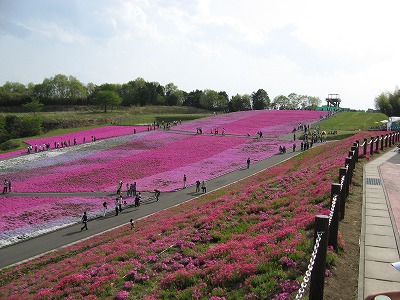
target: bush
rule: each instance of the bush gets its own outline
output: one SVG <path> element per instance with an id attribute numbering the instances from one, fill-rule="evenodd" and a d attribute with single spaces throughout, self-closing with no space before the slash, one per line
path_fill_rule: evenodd
<path id="1" fill-rule="evenodd" d="M 19 143 L 16 142 L 12 140 L 9 140 L 0 144 L 0 150 L 5 151 L 15 149 L 19 147 L 20 146 Z"/>

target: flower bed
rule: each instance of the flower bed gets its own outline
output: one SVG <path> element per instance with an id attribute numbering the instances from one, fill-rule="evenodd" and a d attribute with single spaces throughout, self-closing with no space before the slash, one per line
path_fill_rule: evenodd
<path id="1" fill-rule="evenodd" d="M 110 149 L 100 145 L 95 145 L 91 148 L 86 147 L 80 150 L 76 149 L 72 152 L 67 149 L 59 149 L 49 156 L 45 153 L 44 159 L 39 159 L 20 166 L 13 160 L 8 167 L 14 172 L 2 173 L 13 179 L 14 191 L 19 192 L 77 192 L 106 191 L 110 192 L 116 190 L 116 185 L 121 179 L 123 183 L 137 181 L 140 190 L 151 190 L 157 188 L 163 191 L 170 191 L 181 187 L 183 174 L 188 173 L 188 184 L 193 184 L 200 176 L 206 180 L 234 170 L 243 165 L 248 157 L 255 161 L 277 154 L 280 145 L 290 148 L 293 143 L 285 141 L 256 140 L 252 139 L 222 136 L 196 135 L 188 135 L 157 131 L 133 137 L 131 141 L 122 140 L 120 144 Z"/>
<path id="2" fill-rule="evenodd" d="M 312 228 L 315 214 L 328 214 L 329 195 L 331 183 L 338 179 L 338 168 L 343 166 L 350 147 L 356 139 L 362 140 L 366 132 L 339 142 L 329 143 L 305 152 L 301 155 L 240 182 L 181 205 L 158 213 L 137 222 L 133 231 L 128 227 L 122 227 L 26 263 L 0 272 L 0 298 L 15 299 L 25 298 L 30 299 L 96 299 L 100 298 L 117 299 L 166 299 L 179 297 L 179 299 L 286 299 L 293 296 L 306 269 L 312 247 Z"/>
<path id="3" fill-rule="evenodd" d="M 173 130 L 179 130 L 195 132 L 197 128 L 201 127 L 204 133 L 214 133 L 214 129 L 218 129 L 218 133 L 221 134 L 224 128 L 226 134 L 243 135 L 255 135 L 260 129 L 265 137 L 277 137 L 290 132 L 301 123 L 307 125 L 319 120 L 321 116 L 326 116 L 328 112 L 315 111 L 293 110 L 256 110 L 254 111 L 238 112 L 227 114 L 218 115 L 210 118 L 195 120 L 195 121 L 175 126 Z"/>

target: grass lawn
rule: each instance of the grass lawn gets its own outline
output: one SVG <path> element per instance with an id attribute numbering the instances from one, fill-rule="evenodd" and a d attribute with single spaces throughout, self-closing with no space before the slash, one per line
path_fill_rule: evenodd
<path id="1" fill-rule="evenodd" d="M 345 131 L 363 131 L 375 127 L 382 125 L 383 124 L 379 122 L 383 120 L 388 120 L 388 116 L 384 114 L 380 113 L 354 112 L 342 112 L 329 119 L 325 121 L 320 124 L 321 130 L 330 131 L 330 130 Z"/>

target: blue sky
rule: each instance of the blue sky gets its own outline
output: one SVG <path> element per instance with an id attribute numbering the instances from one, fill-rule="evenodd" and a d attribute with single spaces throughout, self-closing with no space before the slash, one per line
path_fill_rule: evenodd
<path id="1" fill-rule="evenodd" d="M 172 82 L 181 89 L 189 92 L 195 89 L 225 91 L 231 96 L 238 94 L 250 94 L 260 88 L 266 90 L 271 99 L 279 95 L 294 93 L 320 97 L 323 101 L 329 93 L 340 94 L 343 107 L 366 109 L 374 107 L 374 100 L 381 92 L 394 91 L 399 83 L 400 51 L 398 15 L 400 4 L 399 0 L 367 1 L 345 1 L 251 0 L 247 1 L 229 0 L 199 1 L 165 0 L 0 0 L 0 86 L 9 81 L 41 83 L 43 79 L 60 73 L 74 76 L 84 83 L 125 83 L 140 76 L 147 81 L 156 81 L 163 85 Z"/>

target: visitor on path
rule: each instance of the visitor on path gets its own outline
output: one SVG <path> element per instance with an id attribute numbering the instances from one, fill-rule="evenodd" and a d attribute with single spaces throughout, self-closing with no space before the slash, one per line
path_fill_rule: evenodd
<path id="1" fill-rule="evenodd" d="M 8 179 L 8 192 L 10 193 L 12 191 L 11 180 L 12 179 Z"/>
<path id="2" fill-rule="evenodd" d="M 183 179 L 183 188 L 186 188 L 186 183 L 187 179 L 186 174 L 184 174 Z"/>
<path id="3" fill-rule="evenodd" d="M 118 204 L 119 212 L 122 212 L 122 199 L 123 201 L 121 194 L 118 199 Z"/>
<path id="4" fill-rule="evenodd" d="M 296 148 L 296 144 L 294 142 L 293 147 L 293 152 L 295 152 Z"/>
<path id="5" fill-rule="evenodd" d="M 3 190 L 3 194 L 8 192 L 8 183 L 7 179 L 4 179 Z"/>
<path id="6" fill-rule="evenodd" d="M 247 161 L 247 169 L 249 169 L 250 163 L 250 158 L 248 158 Z"/>
<path id="7" fill-rule="evenodd" d="M 87 223 L 88 220 L 87 217 L 86 211 L 85 211 L 82 217 L 82 221 L 83 227 L 82 226 L 81 231 L 84 229 L 88 230 Z"/>
<path id="8" fill-rule="evenodd" d="M 120 195 L 123 183 L 124 182 L 120 181 L 117 188 L 117 194 Z"/>
<path id="9" fill-rule="evenodd" d="M 204 193 L 206 193 L 206 182 L 207 181 L 203 180 L 201 186 L 203 194 Z"/>
<path id="10" fill-rule="evenodd" d="M 137 190 L 137 185 L 135 181 L 132 186 L 132 196 L 136 196 Z"/>
<path id="11" fill-rule="evenodd" d="M 156 201 L 159 201 L 159 199 L 161 192 L 158 190 L 156 189 L 154 190 Z"/>
<path id="12" fill-rule="evenodd" d="M 105 217 L 107 208 L 107 203 L 105 200 L 103 203 L 103 209 L 102 214 L 103 212 L 103 217 Z"/>
<path id="13" fill-rule="evenodd" d="M 130 219 L 130 229 L 132 230 L 134 228 L 134 224 L 133 219 Z"/>
<path id="14" fill-rule="evenodd" d="M 196 193 L 200 192 L 200 187 L 201 183 L 198 179 L 196 182 Z"/>
<path id="15" fill-rule="evenodd" d="M 115 216 L 118 216 L 119 211 L 118 202 L 118 198 L 116 198 L 115 201 Z"/>
<path id="16" fill-rule="evenodd" d="M 136 195 L 134 203 L 134 207 L 139 207 L 140 205 L 141 196 L 140 192 Z"/>

